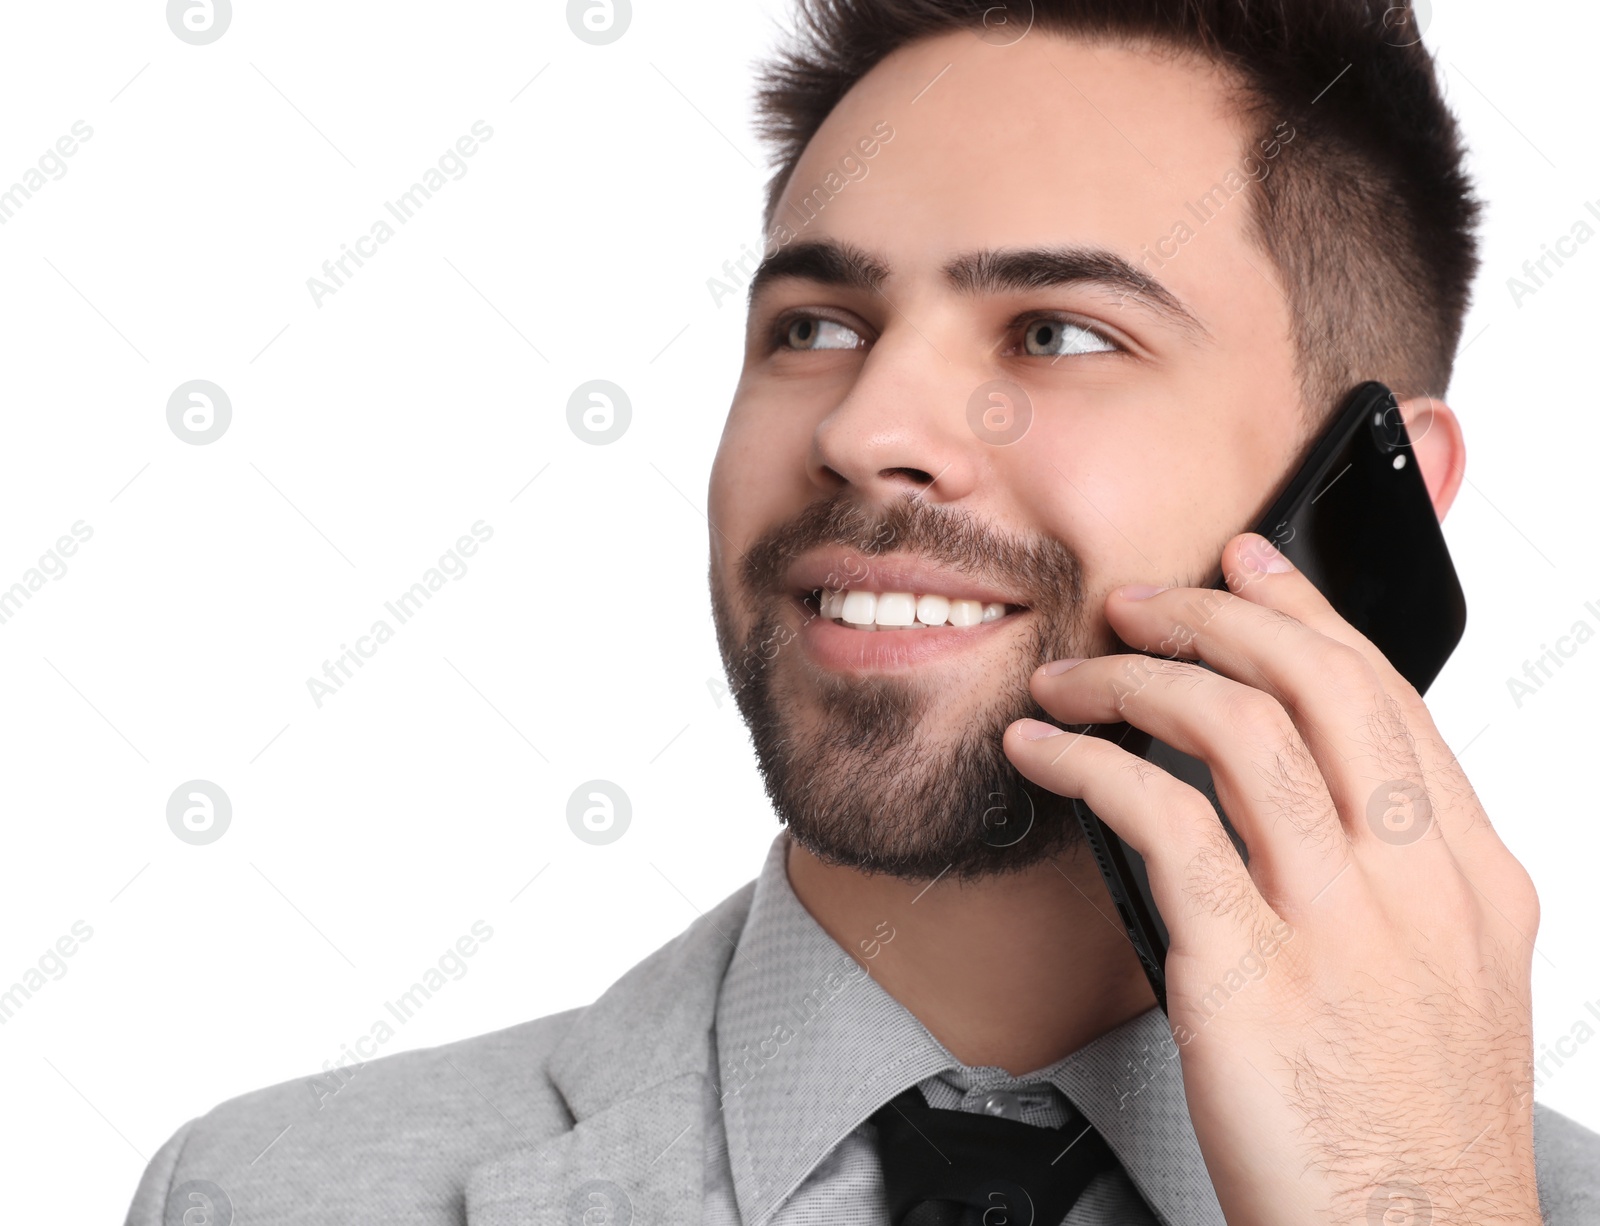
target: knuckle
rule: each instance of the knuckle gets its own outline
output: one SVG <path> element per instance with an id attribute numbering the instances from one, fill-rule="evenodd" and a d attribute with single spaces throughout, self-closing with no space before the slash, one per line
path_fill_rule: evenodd
<path id="1" fill-rule="evenodd" d="M 1403 709 L 1408 712 L 1426 711 L 1426 705 L 1421 693 L 1412 682 L 1396 669 L 1388 690 Z"/>
<path id="2" fill-rule="evenodd" d="M 1209 804 L 1200 799 L 1206 807 L 1210 829 L 1202 835 L 1188 863 L 1185 887 L 1185 894 L 1193 911 L 1214 916 L 1247 919 L 1255 914 L 1256 892 L 1237 850 L 1211 812 Z"/>
<path id="3" fill-rule="evenodd" d="M 1445 940 L 1456 939 L 1470 944 L 1476 942 L 1484 917 L 1484 908 L 1477 891 L 1463 875 L 1449 874 L 1431 894 L 1427 907 L 1435 930 Z"/>
<path id="4" fill-rule="evenodd" d="M 1188 784 L 1176 784 L 1175 793 L 1168 802 L 1174 824 L 1203 843 L 1209 844 L 1218 838 L 1227 843 L 1227 837 L 1218 820 L 1216 812 L 1206 796 Z M 1229 843 L 1230 852 L 1233 846 Z"/>
<path id="5" fill-rule="evenodd" d="M 1173 833 L 1174 841 L 1188 847 L 1198 848 L 1205 854 L 1212 854 L 1220 844 L 1226 846 L 1229 853 L 1237 860 L 1237 854 L 1218 820 L 1216 812 L 1204 795 L 1190 785 L 1175 781 L 1173 787 L 1162 803 L 1162 823 Z"/>
<path id="6" fill-rule="evenodd" d="M 1298 737 L 1292 737 L 1274 757 L 1270 769 L 1263 768 L 1264 798 L 1276 820 L 1286 825 L 1306 843 L 1328 852 L 1347 841 L 1337 808 L 1310 751 Z"/>
<path id="7" fill-rule="evenodd" d="M 1381 761 L 1391 762 L 1406 777 L 1421 781 L 1422 769 L 1415 738 L 1399 701 L 1387 691 L 1381 691 L 1370 708 L 1365 731 L 1366 742 L 1373 756 Z"/>
<path id="8" fill-rule="evenodd" d="M 1370 704 L 1373 696 L 1383 688 L 1377 671 L 1364 654 L 1356 648 L 1334 639 L 1324 639 L 1315 653 L 1314 667 L 1321 686 L 1332 689 L 1354 701 Z"/>
<path id="9" fill-rule="evenodd" d="M 1530 875 L 1522 865 L 1513 858 L 1508 873 L 1506 892 L 1506 909 L 1516 927 L 1532 940 L 1539 926 L 1541 914 L 1541 906 L 1537 890 Z"/>
<path id="10" fill-rule="evenodd" d="M 1261 691 L 1245 686 L 1241 686 L 1232 690 L 1222 701 L 1222 725 L 1228 729 L 1233 739 L 1260 746 L 1278 746 L 1285 742 L 1293 731 L 1293 725 L 1287 713 L 1278 701 Z"/>
<path id="11" fill-rule="evenodd" d="M 1132 757 L 1126 764 L 1128 770 L 1150 797 L 1159 827 L 1169 832 L 1175 842 L 1187 845 L 1207 842 L 1214 833 L 1227 840 L 1214 810 L 1204 794 L 1142 758 Z"/>

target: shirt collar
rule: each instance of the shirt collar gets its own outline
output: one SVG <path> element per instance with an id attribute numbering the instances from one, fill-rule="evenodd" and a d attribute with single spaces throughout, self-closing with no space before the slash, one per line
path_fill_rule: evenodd
<path id="1" fill-rule="evenodd" d="M 970 1081 L 1007 1080 L 1004 1070 L 963 1067 L 866 969 L 827 934 L 798 900 L 787 879 L 788 833 L 780 830 L 757 879 L 748 916 L 719 992 L 715 1028 L 721 1114 L 740 1217 L 751 1226 L 767 1226 L 780 1206 L 840 1141 L 897 1093 L 929 1077 L 954 1069 Z M 1022 1081 L 1049 1081 L 1070 1099 L 1103 1135 L 1145 1200 L 1166 1224 L 1222 1226 L 1223 1220 L 1186 1108 L 1177 1049 L 1161 1012 L 1152 1008 Z"/>

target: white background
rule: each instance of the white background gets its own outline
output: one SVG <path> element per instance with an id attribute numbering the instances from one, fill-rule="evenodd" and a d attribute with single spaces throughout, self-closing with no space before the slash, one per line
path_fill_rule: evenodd
<path id="1" fill-rule="evenodd" d="M 740 297 L 715 305 L 705 281 L 758 239 L 764 155 L 749 127 L 750 63 L 772 43 L 782 3 L 639 3 L 624 38 L 592 47 L 570 33 L 560 4 L 239 3 L 227 34 L 207 47 L 180 42 L 154 2 L 7 6 L 0 41 L 0 185 L 13 182 L 80 119 L 94 135 L 0 230 L 5 392 L 0 464 L 0 587 L 10 586 L 79 519 L 94 535 L 0 631 L 6 774 L 0 987 L 19 977 L 80 919 L 94 935 L 0 1030 L 8 1221 L 44 1220 L 70 1195 L 76 1221 L 119 1221 L 146 1159 L 180 1123 L 245 1090 L 318 1071 L 480 919 L 495 935 L 381 1052 L 469 1036 L 591 1000 L 624 970 L 753 875 L 776 828 L 735 706 L 723 696 L 706 586 L 705 483 L 740 359 Z M 1571 1 L 1532 21 L 1495 4 L 1441 5 L 1429 31 L 1489 202 L 1484 265 L 1452 391 L 1469 443 L 1468 481 L 1444 526 L 1471 608 L 1466 638 L 1428 698 L 1504 837 L 1539 884 L 1544 914 L 1535 957 L 1538 1041 L 1551 1045 L 1600 1005 L 1595 900 L 1594 700 L 1600 644 L 1586 645 L 1519 710 L 1506 681 L 1579 619 L 1600 630 L 1600 571 L 1592 538 L 1596 418 L 1592 388 L 1600 241 L 1516 306 L 1505 281 L 1600 200 L 1591 90 L 1600 11 Z M 481 518 L 494 534 L 454 579 L 319 710 L 305 684 Z M 467 166 L 320 308 L 305 284 L 480 119 L 494 130 Z M 614 380 L 632 400 L 632 427 L 611 446 L 586 445 L 567 427 L 567 396 L 589 379 Z M 232 398 L 230 430 L 206 447 L 180 442 L 165 420 L 168 395 L 190 379 L 212 379 Z M 580 843 L 565 820 L 569 794 L 601 777 L 632 798 L 632 827 L 612 846 Z M 165 822 L 168 795 L 198 777 L 232 798 L 232 826 L 209 847 L 182 843 Z M 1586 1043 L 1540 1086 L 1542 1100 L 1600 1129 L 1600 1042 Z"/>

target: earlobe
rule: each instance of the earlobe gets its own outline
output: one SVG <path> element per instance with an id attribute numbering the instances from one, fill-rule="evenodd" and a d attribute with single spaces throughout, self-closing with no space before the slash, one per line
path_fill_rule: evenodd
<path id="1" fill-rule="evenodd" d="M 1419 395 L 1402 401 L 1399 405 L 1415 458 L 1421 470 L 1438 518 L 1442 522 L 1463 481 L 1466 454 L 1464 439 L 1458 418 L 1442 400 Z"/>

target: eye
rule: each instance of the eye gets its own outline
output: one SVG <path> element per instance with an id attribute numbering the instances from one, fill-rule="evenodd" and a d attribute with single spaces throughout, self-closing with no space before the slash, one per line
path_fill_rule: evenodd
<path id="1" fill-rule="evenodd" d="M 1031 319 L 1024 332 L 1024 350 L 1028 355 L 1058 357 L 1084 353 L 1115 352 L 1120 348 L 1094 329 L 1067 319 L 1048 317 Z"/>
<path id="2" fill-rule="evenodd" d="M 777 329 L 779 346 L 797 350 L 854 349 L 862 345 L 861 337 L 853 329 L 837 321 L 813 315 L 800 315 L 780 322 Z"/>

